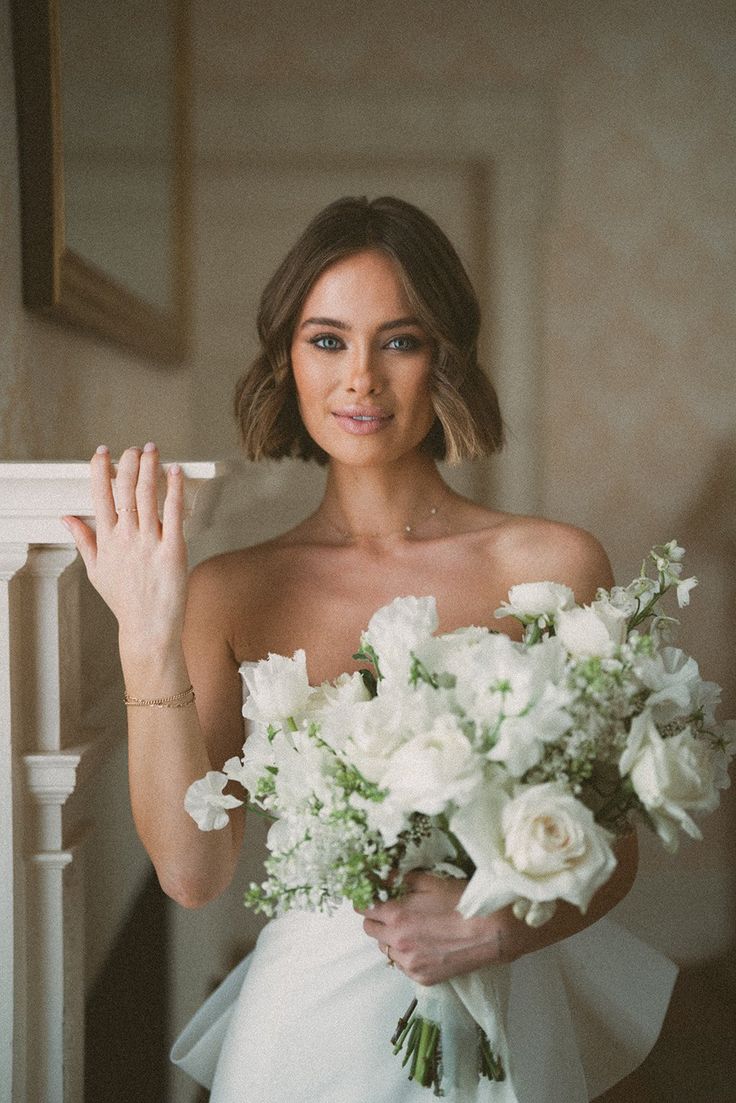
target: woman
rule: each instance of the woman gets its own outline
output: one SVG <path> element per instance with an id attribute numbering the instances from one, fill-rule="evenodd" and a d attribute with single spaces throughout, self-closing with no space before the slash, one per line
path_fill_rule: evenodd
<path id="1" fill-rule="evenodd" d="M 263 351 L 236 388 L 236 409 L 246 453 L 253 459 L 293 455 L 327 464 L 325 495 L 316 511 L 290 531 L 264 544 L 217 556 L 187 573 L 182 527 L 182 475 L 172 464 L 161 524 L 157 512 L 158 455 L 154 443 L 124 451 L 117 473 L 117 514 L 113 502 L 109 453 L 102 446 L 91 461 L 97 536 L 76 518 L 67 518 L 92 582 L 118 618 L 120 653 L 129 705 L 129 713 L 131 798 L 136 825 L 165 892 L 188 908 L 201 906 L 224 890 L 232 878 L 243 836 L 244 814 L 238 809 L 224 831 L 202 833 L 183 809 L 188 784 L 241 751 L 241 665 L 274 653 L 306 652 L 312 685 L 356 667 L 350 657 L 373 612 L 399 594 L 435 594 L 443 632 L 469 623 L 499 627 L 492 614 L 513 584 L 544 579 L 566 583 L 584 603 L 613 582 L 607 557 L 594 537 L 574 527 L 479 506 L 449 489 L 437 469 L 436 459 L 458 461 L 490 454 L 501 446 L 502 426 L 496 396 L 476 361 L 479 307 L 461 263 L 446 237 L 424 213 L 396 198 L 339 200 L 315 218 L 265 288 L 257 323 Z M 524 1003 L 522 959 L 588 928 L 624 897 L 635 878 L 638 851 L 633 833 L 617 845 L 618 867 L 584 916 L 564 903 L 549 923 L 533 930 L 506 910 L 466 921 L 455 909 L 464 884 L 420 873 L 412 874 L 410 895 L 356 915 L 349 909 L 332 919 L 295 913 L 268 926 L 251 961 L 236 1008 L 227 997 L 230 1025 L 216 1073 L 213 1100 L 297 1100 L 374 1103 L 422 1098 L 423 1089 L 407 1081 L 383 1036 L 393 1014 L 402 1012 L 407 978 L 429 985 L 492 963 L 514 967 L 522 983 L 509 1008 L 512 1020 Z M 522 1056 L 498 1099 L 573 1103 L 593 1096 L 597 1081 L 575 1049 L 575 1025 L 560 1026 L 561 994 L 551 997 L 552 974 L 544 981 L 549 1014 L 540 1027 L 540 998 L 529 997 L 536 1057 Z M 640 1061 L 658 1033 L 663 1007 L 657 1007 L 656 1020 L 624 1071 Z M 552 966 L 541 954 L 534 957 L 538 977 Z M 218 1014 L 217 1000 L 203 1013 L 206 1027 Z M 377 970 L 381 951 L 399 969 Z M 306 1049 L 291 1020 L 309 1037 Z"/>

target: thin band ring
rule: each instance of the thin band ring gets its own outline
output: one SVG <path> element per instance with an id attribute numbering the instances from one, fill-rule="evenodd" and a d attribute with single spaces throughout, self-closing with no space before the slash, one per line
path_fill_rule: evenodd
<path id="1" fill-rule="evenodd" d="M 391 956 L 390 947 L 387 944 L 386 949 L 387 964 L 389 967 L 393 967 L 397 964 Z"/>
<path id="2" fill-rule="evenodd" d="M 138 512 L 137 507 L 120 507 L 116 510 L 118 514 L 125 512 Z"/>

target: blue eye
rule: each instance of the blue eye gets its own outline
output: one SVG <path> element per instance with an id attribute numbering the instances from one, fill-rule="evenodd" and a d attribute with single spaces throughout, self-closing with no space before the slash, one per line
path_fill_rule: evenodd
<path id="1" fill-rule="evenodd" d="M 329 334 L 323 334 L 310 339 L 310 343 L 319 348 L 329 351 L 336 351 L 341 347 L 342 343 L 336 336 Z"/>
<path id="2" fill-rule="evenodd" d="M 387 347 L 392 348 L 397 351 L 404 352 L 414 351 L 420 346 L 420 342 L 416 337 L 409 335 L 402 335 L 391 338 L 387 344 Z"/>

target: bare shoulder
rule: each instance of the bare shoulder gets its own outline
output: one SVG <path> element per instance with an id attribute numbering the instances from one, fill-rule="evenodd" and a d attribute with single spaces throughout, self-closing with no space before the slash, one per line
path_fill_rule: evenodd
<path id="1" fill-rule="evenodd" d="M 598 539 L 588 531 L 577 526 L 540 517 L 504 514 L 493 532 L 494 553 L 508 569 L 515 582 L 532 581 L 550 581 L 562 583 L 572 588 L 579 603 L 592 601 L 598 587 L 609 588 L 613 583 L 612 569 L 607 554 Z"/>
<path id="2" fill-rule="evenodd" d="M 249 593 L 255 596 L 260 588 L 267 584 L 274 558 L 278 555 L 279 546 L 276 540 L 261 544 L 221 553 L 200 562 L 190 571 L 189 580 L 190 589 L 205 598 L 219 608 L 232 606 L 234 596 L 242 601 Z"/>

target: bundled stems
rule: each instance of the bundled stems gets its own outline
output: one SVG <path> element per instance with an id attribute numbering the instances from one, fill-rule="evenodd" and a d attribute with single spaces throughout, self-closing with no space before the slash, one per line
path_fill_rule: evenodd
<path id="1" fill-rule="evenodd" d="M 505 1071 L 500 1057 L 493 1053 L 488 1037 L 483 1029 L 478 1025 L 478 1047 L 479 1075 L 495 1082 L 505 1081 Z"/>
<path id="2" fill-rule="evenodd" d="M 441 1031 L 439 1024 L 416 1013 L 417 1002 L 415 998 L 404 1015 L 399 1019 L 396 1030 L 391 1040 L 394 1047 L 394 1054 L 398 1054 L 403 1048 L 404 1053 L 402 1068 L 409 1064 L 409 1079 L 414 1080 L 423 1087 L 431 1087 L 436 1096 L 442 1096 Z"/>

